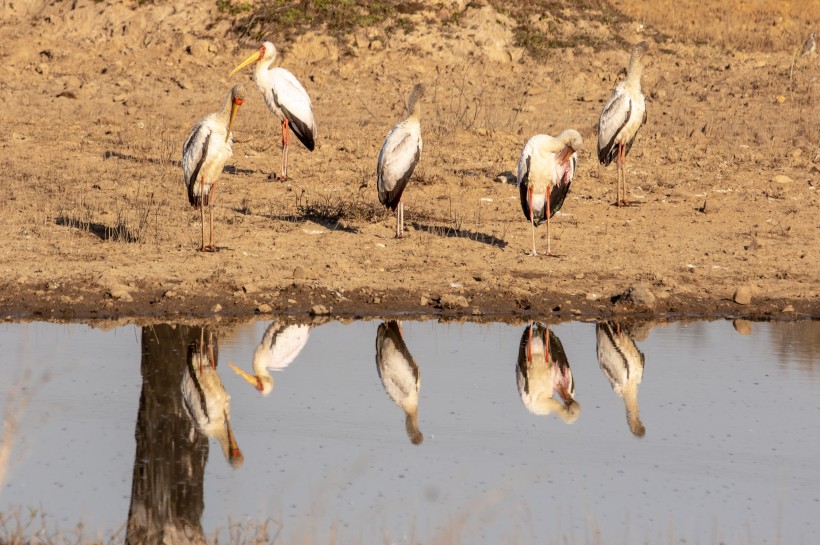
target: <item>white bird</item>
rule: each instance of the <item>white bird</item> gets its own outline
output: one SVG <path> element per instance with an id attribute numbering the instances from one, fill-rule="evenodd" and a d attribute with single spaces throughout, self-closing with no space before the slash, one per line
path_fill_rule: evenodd
<path id="1" fill-rule="evenodd" d="M 517 385 L 522 402 L 531 413 L 537 415 L 547 415 L 554 412 L 566 423 L 574 423 L 580 415 L 580 406 L 575 399 L 574 381 L 565 352 L 559 338 L 543 324 L 536 322 L 530 324 L 525 330 L 521 339 L 516 370 Z M 553 397 L 557 392 L 559 399 Z M 547 332 L 550 338 L 547 342 Z"/>
<path id="2" fill-rule="evenodd" d="M 599 365 L 609 381 L 614 392 L 624 400 L 628 424 L 631 431 L 636 437 L 643 437 L 645 433 L 645 428 L 640 418 L 637 399 L 638 387 L 642 379 L 645 362 L 644 354 L 638 349 L 633 340 L 623 329 L 620 324 L 608 321 L 598 323 L 596 327 L 597 354 Z"/>
<path id="3" fill-rule="evenodd" d="M 201 251 L 214 250 L 212 211 L 216 181 L 228 160 L 232 157 L 232 129 L 239 107 L 244 103 L 245 91 L 243 85 L 235 85 L 227 96 L 221 110 L 205 116 L 192 129 L 183 146 L 182 164 L 185 184 L 190 204 L 200 209 L 202 242 Z M 206 205 L 209 210 L 210 239 L 209 246 L 205 245 L 204 209 Z"/>
<path id="4" fill-rule="evenodd" d="M 546 219 L 547 223 L 548 247 L 546 255 L 551 257 L 550 217 L 560 210 L 575 174 L 577 162 L 577 152 L 583 144 L 583 139 L 576 130 L 566 129 L 556 138 L 542 133 L 531 137 L 524 146 L 517 167 L 517 180 L 520 193 L 522 209 L 526 218 L 531 221 L 532 233 L 532 251 L 530 255 L 537 255 L 535 247 L 535 227 Z"/>
<path id="5" fill-rule="evenodd" d="M 617 84 L 610 98 L 604 107 L 599 120 L 598 131 L 598 159 L 605 166 L 615 159 L 618 169 L 617 206 L 629 204 L 626 200 L 625 159 L 641 126 L 647 122 L 645 98 L 641 90 L 641 78 L 643 70 L 643 57 L 648 48 L 647 42 L 641 42 L 633 47 L 625 80 Z"/>
<path id="6" fill-rule="evenodd" d="M 404 228 L 404 220 L 402 195 L 415 168 L 419 161 L 423 145 L 421 133 L 419 99 L 423 96 L 425 89 L 424 85 L 419 83 L 414 86 L 408 99 L 407 110 L 408 116 L 402 121 L 395 125 L 387 135 L 379 154 L 377 166 L 377 185 L 379 200 L 383 205 L 395 211 L 397 220 L 396 237 L 401 238 Z"/>
<path id="7" fill-rule="evenodd" d="M 187 372 L 183 376 L 181 387 L 185 409 L 198 430 L 206 436 L 215 438 L 219 443 L 225 457 L 234 468 L 240 467 L 244 463 L 244 458 L 236 442 L 230 426 L 230 395 L 226 392 L 216 369 L 215 342 L 211 332 L 206 344 L 203 329 L 200 340 L 189 347 Z"/>
<path id="8" fill-rule="evenodd" d="M 232 363 L 227 363 L 236 373 L 250 383 L 260 392 L 266 396 L 270 394 L 274 387 L 274 379 L 267 370 L 282 371 L 295 360 L 306 344 L 310 335 L 311 326 L 303 324 L 284 325 L 274 320 L 267 328 L 259 345 L 254 352 L 252 365 L 253 369 L 252 375 L 240 369 Z"/>
<path id="9" fill-rule="evenodd" d="M 230 72 L 229 77 L 255 61 L 254 80 L 264 99 L 269 110 L 281 121 L 283 154 L 282 155 L 282 172 L 280 177 L 281 181 L 287 180 L 288 148 L 290 139 L 289 128 L 309 151 L 313 151 L 317 132 L 311 100 L 304 87 L 292 73 L 282 67 L 271 67 L 277 56 L 277 50 L 271 42 L 264 42 L 257 51 L 251 55 Z"/>
<path id="10" fill-rule="evenodd" d="M 405 427 L 408 437 L 413 444 L 419 444 L 423 442 L 423 435 L 419 429 L 417 412 L 418 406 L 420 383 L 420 374 L 418 366 L 403 340 L 401 322 L 391 321 L 379 324 L 376 341 L 376 361 L 378 373 L 386 392 L 393 401 L 397 405 L 406 413 Z"/>

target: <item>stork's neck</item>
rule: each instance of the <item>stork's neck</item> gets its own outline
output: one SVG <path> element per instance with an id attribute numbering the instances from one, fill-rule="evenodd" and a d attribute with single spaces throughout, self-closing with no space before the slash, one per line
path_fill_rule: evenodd
<path id="1" fill-rule="evenodd" d="M 259 86 L 263 80 L 265 73 L 271 69 L 273 64 L 276 59 L 275 55 L 267 59 L 263 59 L 257 62 L 254 70 L 255 80 Z"/>
<path id="2" fill-rule="evenodd" d="M 224 125 L 227 130 L 229 123 L 232 104 L 232 92 L 229 92 L 225 99 L 223 106 L 215 115 L 216 119 L 220 125 Z"/>
<path id="3" fill-rule="evenodd" d="M 643 70 L 643 64 L 642 55 L 638 53 L 631 56 L 628 68 L 625 84 L 628 87 L 633 87 L 640 88 L 640 82 Z"/>

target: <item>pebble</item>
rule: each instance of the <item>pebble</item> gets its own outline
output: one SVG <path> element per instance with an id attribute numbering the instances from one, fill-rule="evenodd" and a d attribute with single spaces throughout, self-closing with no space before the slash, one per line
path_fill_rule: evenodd
<path id="1" fill-rule="evenodd" d="M 272 309 L 270 305 L 263 303 L 256 308 L 256 312 L 262 314 L 268 314 L 272 313 Z"/>
<path id="2" fill-rule="evenodd" d="M 242 285 L 242 291 L 246 293 L 246 294 L 250 294 L 257 293 L 260 289 L 255 285 L 251 283 L 247 283 Z"/>
<path id="3" fill-rule="evenodd" d="M 783 313 L 793 313 L 794 311 L 794 307 L 790 304 L 785 307 L 782 310 Z"/>
<path id="4" fill-rule="evenodd" d="M 654 295 L 646 284 L 640 283 L 629 287 L 623 294 L 619 300 L 633 305 L 637 307 L 644 307 L 651 310 L 655 308 L 656 299 Z"/>
<path id="5" fill-rule="evenodd" d="M 423 306 L 427 306 L 429 302 L 429 301 L 426 297 L 422 296 L 421 295 L 420 301 L 420 305 Z"/>
<path id="6" fill-rule="evenodd" d="M 448 309 L 465 308 L 469 307 L 469 303 L 465 297 L 460 295 L 449 294 L 445 294 L 440 297 L 439 304 L 442 308 Z"/>
<path id="7" fill-rule="evenodd" d="M 310 310 L 310 314 L 315 316 L 318 315 L 325 315 L 329 314 L 329 310 L 323 305 L 314 305 Z"/>
<path id="8" fill-rule="evenodd" d="M 222 306 L 218 303 L 211 308 L 211 312 L 214 313 L 218 313 L 222 311 Z"/>
<path id="9" fill-rule="evenodd" d="M 751 289 L 747 286 L 738 286 L 733 296 L 733 301 L 738 304 L 743 305 L 747 305 L 751 303 Z"/>
<path id="10" fill-rule="evenodd" d="M 770 180 L 775 183 L 786 184 L 793 183 L 794 181 L 793 179 L 785 175 L 780 174 L 782 175 L 776 175 Z"/>

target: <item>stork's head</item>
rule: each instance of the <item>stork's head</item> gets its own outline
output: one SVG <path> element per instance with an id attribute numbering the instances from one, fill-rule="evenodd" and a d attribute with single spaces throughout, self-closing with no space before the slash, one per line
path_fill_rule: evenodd
<path id="1" fill-rule="evenodd" d="M 230 362 L 227 364 L 241 377 L 253 386 L 259 392 L 266 396 L 270 394 L 274 387 L 274 379 L 268 375 L 252 375 L 242 370 Z"/>
<path id="2" fill-rule="evenodd" d="M 583 144 L 583 140 L 579 132 L 573 129 L 567 129 L 558 135 L 557 140 L 561 149 L 556 151 L 559 153 L 558 158 L 559 165 L 568 161 L 573 154 L 582 148 Z"/>
<path id="3" fill-rule="evenodd" d="M 253 63 L 257 62 L 268 61 L 268 64 L 272 63 L 277 55 L 277 51 L 274 45 L 270 42 L 264 42 L 257 51 L 253 53 L 243 61 L 229 73 L 229 78 L 243 68 Z"/>

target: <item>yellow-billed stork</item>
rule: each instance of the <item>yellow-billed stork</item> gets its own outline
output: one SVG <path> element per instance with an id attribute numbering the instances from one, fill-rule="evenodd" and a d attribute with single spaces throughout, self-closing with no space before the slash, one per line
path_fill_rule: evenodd
<path id="1" fill-rule="evenodd" d="M 420 158 L 423 145 L 421 133 L 419 99 L 423 96 L 425 89 L 424 85 L 419 83 L 414 86 L 409 97 L 407 107 L 407 117 L 393 127 L 387 135 L 379 154 L 377 165 L 377 186 L 379 201 L 385 206 L 395 211 L 397 220 L 396 237 L 401 238 L 404 228 L 404 218 L 402 196 Z"/>
<path id="2" fill-rule="evenodd" d="M 544 134 L 535 135 L 528 140 L 523 149 L 517 167 L 517 178 L 523 212 L 526 218 L 532 223 L 532 251 L 530 255 L 538 255 L 535 248 L 535 227 L 546 219 L 548 240 L 547 256 L 552 256 L 551 250 L 550 219 L 562 206 L 575 174 L 577 163 L 577 151 L 583 146 L 583 139 L 575 129 L 566 129 L 556 137 Z"/>
<path id="3" fill-rule="evenodd" d="M 248 65 L 255 63 L 254 80 L 261 93 L 269 110 L 281 121 L 282 135 L 282 172 L 280 177 L 282 181 L 287 180 L 288 148 L 290 139 L 289 128 L 310 152 L 314 150 L 317 132 L 311 100 L 306 90 L 296 77 L 286 69 L 272 66 L 277 56 L 277 50 L 271 42 L 264 42 L 257 51 L 252 54 L 230 72 L 229 77 Z"/>
<path id="4" fill-rule="evenodd" d="M 648 49 L 647 42 L 641 42 L 633 47 L 625 80 L 618 83 L 601 113 L 598 128 L 598 159 L 606 167 L 614 158 L 618 169 L 617 206 L 629 204 L 626 200 L 625 159 L 631 148 L 638 131 L 647 120 L 645 98 L 641 90 L 641 78 L 643 70 L 643 58 Z"/>
<path id="5" fill-rule="evenodd" d="M 182 167 L 189 203 L 200 208 L 201 230 L 201 251 L 214 250 L 212 211 L 216 182 L 226 163 L 232 156 L 232 129 L 238 110 L 245 98 L 245 91 L 243 85 L 235 85 L 227 96 L 222 109 L 204 117 L 193 127 L 183 146 Z M 210 241 L 208 246 L 205 245 L 204 209 L 206 205 L 209 210 Z"/>

